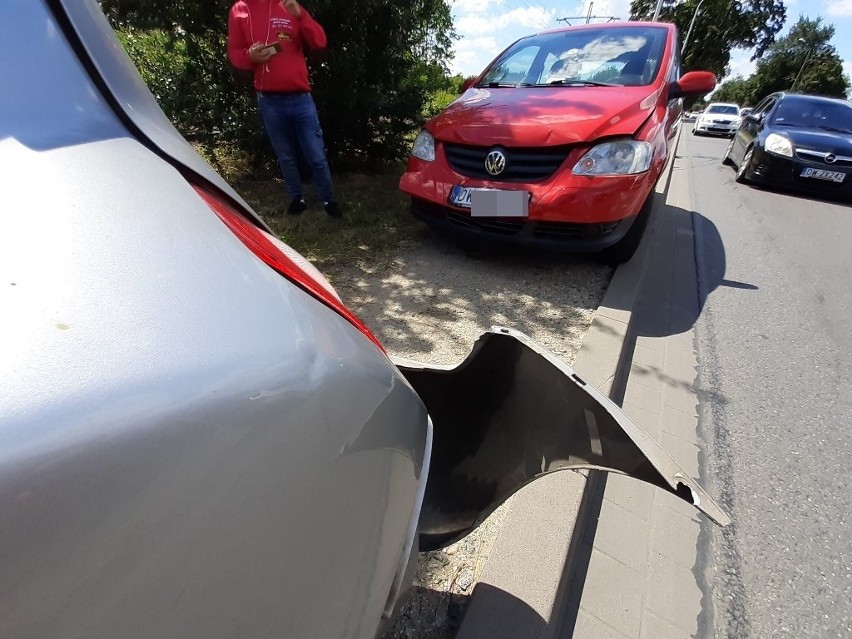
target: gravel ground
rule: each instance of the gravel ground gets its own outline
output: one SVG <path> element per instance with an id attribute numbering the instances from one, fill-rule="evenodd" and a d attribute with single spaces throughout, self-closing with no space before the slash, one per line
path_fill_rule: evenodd
<path id="1" fill-rule="evenodd" d="M 401 247 L 399 252 L 377 262 L 365 260 L 329 272 L 329 277 L 346 304 L 367 323 L 392 354 L 430 363 L 451 364 L 463 360 L 479 335 L 494 324 L 519 329 L 570 364 L 574 359 L 612 274 L 612 269 L 590 258 L 519 252 L 470 255 L 443 238 L 427 236 L 423 242 Z M 454 636 L 471 592 L 479 578 L 508 507 L 506 503 L 472 534 L 445 550 L 420 554 L 416 583 L 387 639 L 448 639 Z"/>

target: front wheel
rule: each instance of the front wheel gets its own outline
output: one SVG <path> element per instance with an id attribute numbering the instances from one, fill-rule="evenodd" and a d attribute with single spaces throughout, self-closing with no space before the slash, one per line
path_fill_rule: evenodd
<path id="1" fill-rule="evenodd" d="M 748 176 L 753 157 L 753 147 L 749 147 L 746 152 L 737 170 L 735 179 L 737 183 L 743 184 L 747 184 L 751 181 Z"/>
<path id="2" fill-rule="evenodd" d="M 628 230 L 624 237 L 614 244 L 601 252 L 601 257 L 604 262 L 612 266 L 616 266 L 630 260 L 636 251 L 644 234 L 654 203 L 655 191 L 652 191 L 649 195 L 633 223 Z"/>

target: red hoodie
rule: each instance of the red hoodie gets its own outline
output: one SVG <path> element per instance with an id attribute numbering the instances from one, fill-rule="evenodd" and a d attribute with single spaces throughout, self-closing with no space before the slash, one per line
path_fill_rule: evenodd
<path id="1" fill-rule="evenodd" d="M 228 54 L 231 62 L 236 68 L 254 71 L 254 88 L 260 91 L 279 92 L 309 92 L 310 86 L 307 65 L 303 50 L 305 45 L 312 49 L 324 49 L 327 43 L 325 32 L 302 6 L 300 16 L 295 17 L 286 10 L 280 0 L 238 0 L 230 9 L 228 25 Z M 282 49 L 263 64 L 257 65 L 248 56 L 248 49 L 255 42 L 266 44 L 280 43 Z"/>

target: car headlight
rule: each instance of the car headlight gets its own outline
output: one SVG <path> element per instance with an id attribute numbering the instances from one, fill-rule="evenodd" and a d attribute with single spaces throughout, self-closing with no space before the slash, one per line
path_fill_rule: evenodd
<path id="1" fill-rule="evenodd" d="M 641 173 L 647 171 L 650 167 L 653 155 L 653 148 L 649 143 L 641 141 L 625 140 L 599 144 L 588 151 L 573 168 L 573 174 L 590 176 L 597 175 L 625 175 Z"/>
<path id="2" fill-rule="evenodd" d="M 778 155 L 793 158 L 793 149 L 791 141 L 782 135 L 773 133 L 768 135 L 765 142 L 765 151 Z"/>
<path id="3" fill-rule="evenodd" d="M 427 130 L 421 130 L 417 136 L 412 147 L 411 154 L 412 156 L 425 161 L 435 161 L 435 147 L 434 138 Z"/>

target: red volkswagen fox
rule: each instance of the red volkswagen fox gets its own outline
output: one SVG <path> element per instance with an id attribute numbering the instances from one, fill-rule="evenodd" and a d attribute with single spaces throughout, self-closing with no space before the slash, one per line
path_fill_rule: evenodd
<path id="1" fill-rule="evenodd" d="M 406 172 L 399 181 L 401 190 L 412 197 L 412 214 L 430 225 L 475 237 L 579 251 L 603 251 L 607 260 L 621 263 L 632 256 L 644 231 L 654 187 L 667 160 L 681 107 L 679 98 L 706 94 L 714 88 L 717 78 L 709 72 L 690 72 L 680 78 L 679 49 L 676 28 L 671 24 L 630 22 L 589 25 L 553 30 L 523 38 L 504 51 L 444 112 L 427 122 L 414 143 Z"/>

